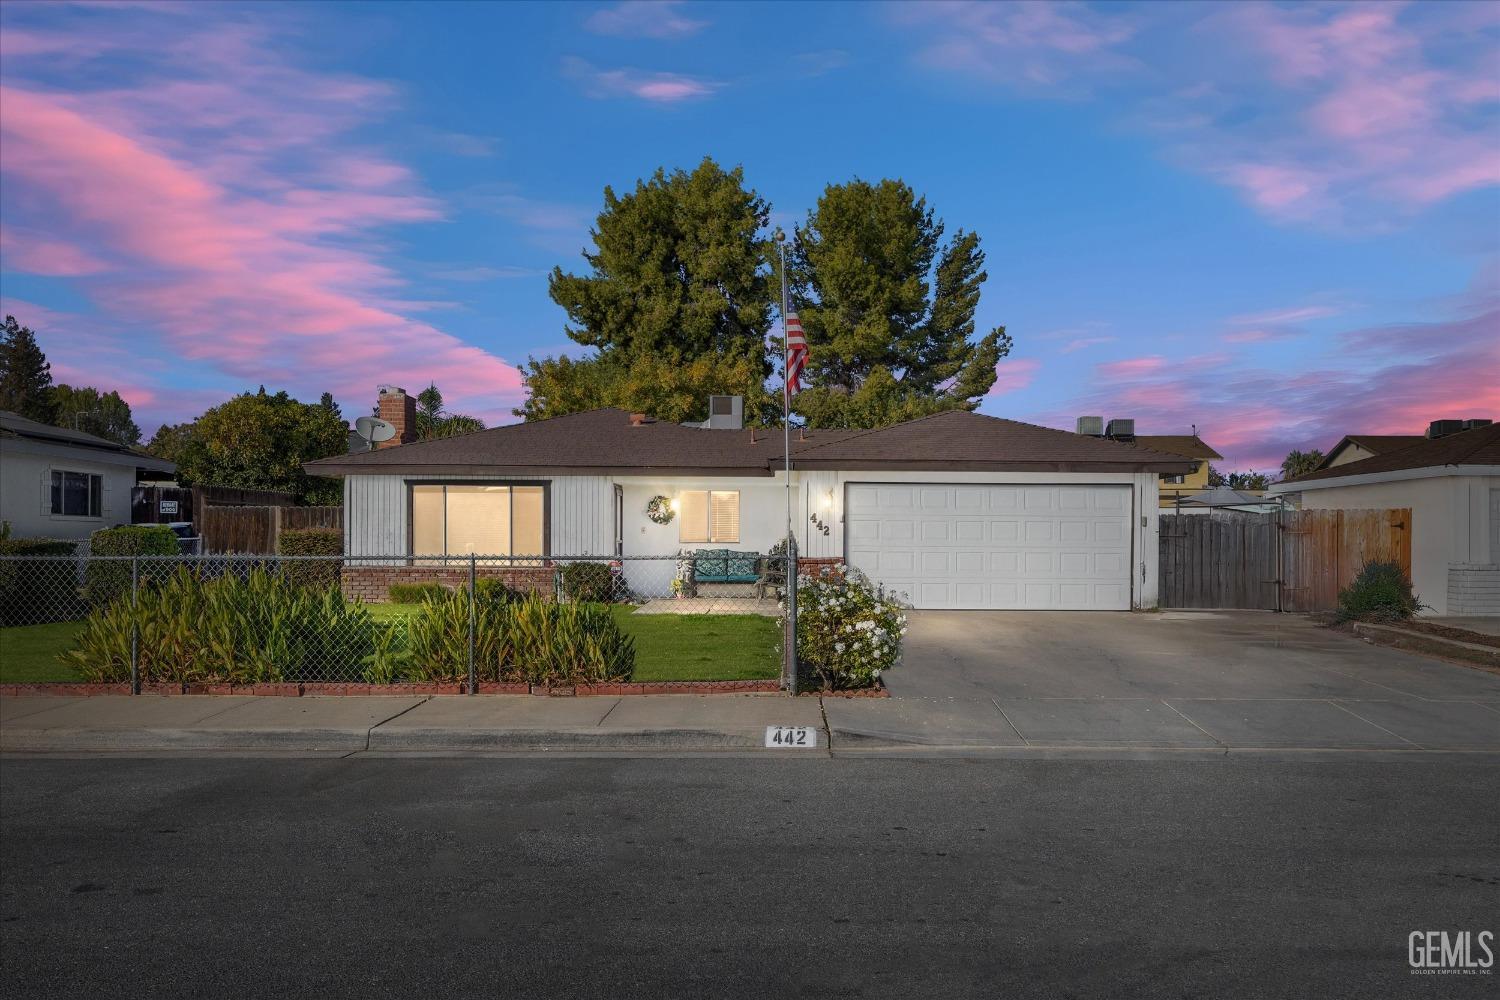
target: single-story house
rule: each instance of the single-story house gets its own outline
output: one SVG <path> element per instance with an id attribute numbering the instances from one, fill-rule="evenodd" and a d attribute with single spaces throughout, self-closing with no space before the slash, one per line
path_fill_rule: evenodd
<path id="1" fill-rule="evenodd" d="M 138 480 L 176 473 L 174 464 L 95 435 L 40 423 L 7 411 L 0 411 L 0 520 L 10 522 L 13 537 L 85 539 L 98 529 L 131 522 L 131 492 Z"/>
<path id="2" fill-rule="evenodd" d="M 346 590 L 380 601 L 389 582 L 422 576 L 421 556 L 479 554 L 511 557 L 510 573 L 525 574 L 527 561 L 566 561 L 569 556 L 623 557 L 627 579 L 647 579 L 631 557 L 671 557 L 679 552 L 715 548 L 766 553 L 786 535 L 789 502 L 800 554 L 807 561 L 846 561 L 922 608 L 1126 609 L 1156 605 L 1159 474 L 1190 471 L 1193 462 L 1135 445 L 966 412 L 948 412 L 877 430 L 793 430 L 789 499 L 782 431 L 742 427 L 737 397 L 714 397 L 706 426 L 656 421 L 617 409 L 602 409 L 309 462 L 309 473 L 345 477 L 345 553 L 381 563 L 346 568 Z M 647 514 L 659 497 L 677 513 L 666 525 Z M 412 411 L 382 401 L 382 416 L 400 425 Z"/>
<path id="3" fill-rule="evenodd" d="M 1270 494 L 1300 500 L 1301 509 L 1412 509 L 1412 581 L 1419 597 L 1436 615 L 1500 615 L 1500 427 L 1484 422 L 1435 421 L 1427 437 L 1418 438 L 1415 443 L 1353 462 L 1328 467 L 1271 486 Z"/>
<path id="4" fill-rule="evenodd" d="M 1324 457 L 1316 469 L 1320 470 L 1346 464 L 1414 445 L 1426 439 L 1424 435 L 1376 435 L 1358 434 L 1344 436 Z"/>

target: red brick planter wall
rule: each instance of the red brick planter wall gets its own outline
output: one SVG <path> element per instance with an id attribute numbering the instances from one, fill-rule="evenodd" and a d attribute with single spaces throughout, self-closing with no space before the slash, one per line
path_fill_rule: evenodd
<path id="1" fill-rule="evenodd" d="M 799 575 L 812 576 L 820 576 L 832 573 L 843 560 L 839 557 L 798 557 L 798 567 Z"/>
<path id="2" fill-rule="evenodd" d="M 469 575 L 468 567 L 455 565 L 443 567 L 402 565 L 392 566 L 364 565 L 346 565 L 342 571 L 342 588 L 346 598 L 371 603 L 387 603 L 391 584 L 437 583 L 451 589 L 467 586 Z M 501 579 L 507 587 L 517 590 L 534 590 L 546 594 L 554 593 L 554 569 L 550 566 L 512 567 L 476 566 L 476 576 L 485 579 Z"/>

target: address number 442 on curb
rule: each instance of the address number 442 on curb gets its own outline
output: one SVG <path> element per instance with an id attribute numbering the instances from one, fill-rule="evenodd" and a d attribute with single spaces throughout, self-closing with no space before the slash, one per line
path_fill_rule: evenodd
<path id="1" fill-rule="evenodd" d="M 817 748 L 817 729 L 813 727 L 773 726 L 766 726 L 765 741 L 765 748 Z"/>

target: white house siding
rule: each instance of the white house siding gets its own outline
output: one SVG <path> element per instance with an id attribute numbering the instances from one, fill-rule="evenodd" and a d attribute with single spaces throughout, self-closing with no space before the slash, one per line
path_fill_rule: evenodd
<path id="1" fill-rule="evenodd" d="M 1431 608 L 1426 614 L 1500 614 L 1500 605 L 1490 584 L 1500 578 L 1500 566 L 1491 561 L 1491 534 L 1500 529 L 1491 515 L 1490 490 L 1500 489 L 1500 476 L 1441 476 L 1424 478 L 1303 490 L 1302 509 L 1373 509 L 1412 508 L 1412 581 L 1419 598 Z M 1450 607 L 1450 588 L 1456 599 Z"/>
<path id="2" fill-rule="evenodd" d="M 96 530 L 131 521 L 130 498 L 136 475 L 134 459 L 125 464 L 101 461 L 99 454 L 90 450 L 53 447 L 46 450 L 29 442 L 10 440 L 0 450 L 0 520 L 9 521 L 13 537 L 43 537 L 73 540 L 87 538 Z M 69 517 L 51 514 L 51 473 L 53 469 L 102 475 L 101 517 Z"/>
<path id="3" fill-rule="evenodd" d="M 466 476 L 421 477 L 396 475 L 353 475 L 345 477 L 345 548 L 348 555 L 372 557 L 399 557 L 388 560 L 392 564 L 401 562 L 408 553 L 408 525 L 409 483 L 479 481 L 494 483 L 539 481 L 522 477 Z M 602 476 L 549 477 L 549 523 L 552 553 L 562 555 L 612 555 L 614 550 L 612 522 L 613 490 L 610 478 Z"/>
<path id="4" fill-rule="evenodd" d="M 614 487 L 620 485 L 623 505 L 623 551 L 632 585 L 643 592 L 669 586 L 675 567 L 670 558 L 685 549 L 726 548 L 764 553 L 785 536 L 788 497 L 782 477 L 652 476 L 551 476 L 551 552 L 557 555 L 614 555 Z M 858 472 L 794 471 L 792 520 L 802 556 L 814 558 L 843 557 L 845 485 L 851 482 L 933 482 L 979 484 L 1113 484 L 1133 486 L 1132 606 L 1153 607 L 1157 602 L 1158 522 L 1156 474 L 1106 473 Z M 404 557 L 407 553 L 407 482 L 424 481 L 410 476 L 346 476 L 346 550 L 350 555 Z M 645 516 L 646 505 L 654 495 L 674 497 L 687 488 L 740 491 L 740 537 L 736 544 L 679 542 L 679 524 L 657 525 Z M 485 480 L 506 481 L 495 477 L 433 477 L 433 481 Z M 813 514 L 829 529 L 826 536 L 810 518 Z M 659 557 L 649 562 L 639 557 Z"/>

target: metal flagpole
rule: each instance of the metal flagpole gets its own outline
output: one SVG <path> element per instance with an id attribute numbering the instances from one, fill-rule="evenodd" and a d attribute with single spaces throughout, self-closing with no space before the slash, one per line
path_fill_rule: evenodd
<path id="1" fill-rule="evenodd" d="M 785 246 L 785 233 L 777 228 L 775 235 L 780 259 L 781 309 L 783 333 L 784 464 L 786 481 L 787 525 L 785 555 L 787 563 L 785 569 L 787 584 L 787 633 L 784 639 L 786 646 L 785 661 L 788 689 L 794 696 L 797 691 L 797 666 L 796 643 L 797 617 L 797 557 L 796 544 L 793 534 L 793 499 L 791 475 L 790 428 L 790 357 L 788 324 L 789 300 Z"/>

